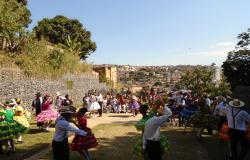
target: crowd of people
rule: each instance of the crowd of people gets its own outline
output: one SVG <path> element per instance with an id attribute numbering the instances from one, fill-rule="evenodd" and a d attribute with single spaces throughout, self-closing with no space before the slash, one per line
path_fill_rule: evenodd
<path id="1" fill-rule="evenodd" d="M 136 124 L 136 128 L 142 131 L 139 146 L 134 147 L 141 152 L 146 159 L 153 160 L 158 160 L 162 159 L 162 151 L 166 151 L 169 147 L 167 140 L 160 135 L 160 126 L 166 122 L 177 127 L 191 126 L 195 127 L 196 123 L 200 127 L 206 129 L 208 134 L 213 134 L 213 130 L 218 130 L 221 141 L 229 141 L 231 145 L 230 156 L 233 160 L 243 160 L 246 155 L 248 142 L 247 137 L 250 138 L 248 127 L 250 120 L 250 116 L 244 108 L 244 102 L 236 99 L 232 99 L 229 97 L 220 95 L 216 97 L 209 97 L 207 94 L 199 95 L 187 90 L 183 90 L 166 92 L 153 89 L 143 89 L 140 93 L 133 94 L 130 89 L 126 90 L 122 89 L 118 92 L 112 88 L 110 92 L 103 92 L 95 90 L 89 90 L 82 99 L 82 106 L 78 109 L 74 107 L 74 102 L 67 93 L 64 97 L 58 91 L 54 97 L 47 94 L 42 95 L 39 91 L 32 103 L 32 109 L 35 113 L 35 119 L 39 130 L 45 132 L 49 132 L 51 124 L 55 122 L 55 133 L 52 145 L 53 149 L 54 159 L 59 160 L 69 160 L 69 150 L 76 151 L 86 159 L 90 160 L 92 157 L 88 151 L 88 149 L 96 147 L 98 143 L 90 128 L 87 127 L 87 113 L 91 118 L 102 117 L 103 113 L 130 114 L 134 117 L 140 112 L 143 118 Z M 23 143 L 22 135 L 29 131 L 29 123 L 32 114 L 24 107 L 21 99 L 17 98 L 8 101 L 0 106 L 0 154 L 4 153 L 3 145 L 9 154 L 15 151 L 15 143 Z M 68 146 L 68 130 L 76 134 L 71 144 Z M 198 117 L 205 119 L 205 123 L 200 119 L 195 119 Z M 213 122 L 210 118 L 217 122 L 216 128 Z M 237 147 L 240 143 L 240 151 L 239 153 Z"/>
<path id="2" fill-rule="evenodd" d="M 204 128 L 201 131 L 207 130 L 207 134 L 213 134 L 213 130 L 217 130 L 220 134 L 221 141 L 228 141 L 230 145 L 229 155 L 227 157 L 232 160 L 244 160 L 248 149 L 248 142 L 250 139 L 250 115 L 248 112 L 246 106 L 244 109 L 244 102 L 240 100 L 225 96 L 220 95 L 216 97 L 210 97 L 205 93 L 199 96 L 191 91 L 172 91 L 168 93 L 162 92 L 158 92 L 153 89 L 149 90 L 144 90 L 139 94 L 140 98 L 139 102 L 140 106 L 140 111 L 144 117 L 136 125 L 137 128 L 142 130 L 142 151 L 143 155 L 147 157 L 146 159 L 155 160 L 161 160 L 161 151 L 165 149 L 163 144 L 168 145 L 168 143 L 161 143 L 162 139 L 160 137 L 160 126 L 169 119 L 168 121 L 170 125 L 175 125 L 181 127 L 186 126 L 191 124 L 193 128 L 197 126 L 200 128 Z M 171 111 L 171 113 L 168 112 L 168 107 Z M 163 114 L 162 110 L 165 110 L 165 114 Z M 225 129 L 222 129 L 223 125 Z"/>

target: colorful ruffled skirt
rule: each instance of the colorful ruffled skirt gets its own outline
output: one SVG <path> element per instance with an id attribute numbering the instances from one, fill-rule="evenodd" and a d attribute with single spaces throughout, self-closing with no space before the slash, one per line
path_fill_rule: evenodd
<path id="1" fill-rule="evenodd" d="M 0 121 L 0 140 L 4 140 L 17 137 L 18 136 L 27 132 L 28 132 L 28 128 L 25 127 L 17 122 L 13 120 L 4 120 Z"/>
<path id="2" fill-rule="evenodd" d="M 143 151 L 142 146 L 142 136 L 137 136 L 136 139 L 136 144 L 134 146 L 133 153 L 137 156 L 142 156 Z M 169 142 L 165 136 L 161 135 L 160 139 L 161 149 L 162 147 L 162 152 L 166 152 L 170 150 L 170 146 Z"/>
<path id="3" fill-rule="evenodd" d="M 23 116 L 14 116 L 13 119 L 14 120 L 25 127 L 28 128 L 30 127 L 30 125 L 25 115 L 21 115 Z"/>
<path id="4" fill-rule="evenodd" d="M 89 133 L 85 136 L 75 135 L 75 136 L 71 144 L 71 150 L 76 151 L 84 149 L 84 150 L 88 150 L 88 149 L 96 147 L 98 144 L 97 140 L 94 135 L 91 131 L 91 129 L 87 128 L 88 129 L 84 129 L 84 130 Z"/>
<path id="5" fill-rule="evenodd" d="M 36 121 L 38 122 L 42 122 L 42 123 L 50 121 L 54 121 L 55 120 L 59 117 L 59 113 L 57 111 L 53 110 L 45 110 L 43 111 L 39 114 L 36 116 Z"/>

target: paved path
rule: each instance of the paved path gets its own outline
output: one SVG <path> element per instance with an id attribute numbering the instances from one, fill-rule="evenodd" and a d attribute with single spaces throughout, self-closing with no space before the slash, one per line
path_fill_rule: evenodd
<path id="1" fill-rule="evenodd" d="M 139 115 L 135 117 L 133 117 L 131 113 L 126 113 L 128 114 L 122 113 L 118 114 L 110 113 L 108 114 L 103 114 L 103 116 L 101 117 L 93 117 L 89 119 L 88 118 L 87 124 L 88 122 L 88 127 L 92 128 L 100 124 L 104 124 L 121 123 L 134 123 L 141 119 L 142 118 L 141 115 Z M 37 160 L 44 155 L 48 154 L 51 148 L 51 147 L 46 148 L 48 149 L 43 150 L 36 154 L 30 157 L 25 159 L 26 160 Z M 69 141 L 71 141 L 73 137 L 74 136 L 70 137 L 69 136 Z M 53 131 L 53 129 L 50 130 Z"/>

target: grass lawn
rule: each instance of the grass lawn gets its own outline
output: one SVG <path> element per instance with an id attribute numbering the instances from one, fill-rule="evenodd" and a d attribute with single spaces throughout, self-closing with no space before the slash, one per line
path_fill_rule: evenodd
<path id="1" fill-rule="evenodd" d="M 162 134 L 166 135 L 170 142 L 171 146 L 171 150 L 165 154 L 163 160 L 167 159 L 168 160 L 226 160 L 227 150 L 227 143 L 220 144 L 218 138 L 214 136 L 207 136 L 200 141 L 195 135 L 195 134 L 190 131 L 184 133 L 182 128 L 174 127 L 170 126 L 162 129 Z M 111 124 L 105 124 L 99 125 L 93 128 L 93 131 L 99 142 L 99 146 L 95 148 L 90 150 L 94 160 L 110 160 L 111 158 L 114 160 L 142 160 L 142 157 L 133 157 L 132 153 L 133 147 L 136 141 L 136 136 L 140 134 L 135 128 L 132 124 L 120 124 L 115 123 Z M 44 146 L 46 147 L 51 141 L 53 133 L 32 133 L 25 135 L 24 140 L 29 142 L 21 145 L 17 145 L 17 153 L 9 157 L 0 157 L 1 160 L 18 160 L 19 155 L 24 155 L 28 153 L 34 152 L 35 150 Z M 37 159 L 44 160 L 53 160 L 51 149 L 47 155 L 44 155 Z M 71 160 L 76 160 L 83 159 L 75 152 L 71 152 Z M 246 160 L 250 159 L 250 153 L 246 159 Z"/>
<path id="2" fill-rule="evenodd" d="M 92 130 L 97 138 L 99 143 L 98 147 L 95 148 L 90 150 L 91 154 L 92 154 L 93 160 L 110 160 L 111 157 L 114 160 L 127 160 L 132 158 L 132 156 L 133 146 L 136 140 L 135 136 L 139 134 L 141 132 L 138 132 L 132 124 L 103 124 L 95 127 Z M 81 158 L 78 153 L 74 152 L 71 152 L 71 160 L 77 160 L 81 159 Z M 49 154 L 44 156 L 39 159 L 41 160 L 53 160 L 52 153 L 51 151 Z M 136 158 L 136 160 L 140 160 L 140 158 Z"/>
<path id="3" fill-rule="evenodd" d="M 24 143 L 22 144 L 15 144 L 16 149 L 16 153 L 8 155 L 0 155 L 0 160 L 20 160 L 30 156 L 44 148 L 47 148 L 51 142 L 54 132 L 41 132 L 39 131 L 34 123 L 31 123 L 31 128 L 29 132 L 23 136 L 23 139 Z"/>
<path id="4" fill-rule="evenodd" d="M 171 144 L 171 150 L 165 154 L 163 160 L 167 159 L 168 160 L 226 160 L 227 150 L 227 143 L 220 144 L 218 138 L 214 136 L 207 136 L 201 140 L 197 138 L 193 132 L 188 132 L 184 133 L 182 128 L 174 127 L 167 127 L 162 130 L 163 134 L 167 136 Z M 142 157 L 133 157 L 132 154 L 133 147 L 136 141 L 136 137 L 140 132 L 136 131 L 135 127 L 131 124 L 107 124 L 96 126 L 93 130 L 99 142 L 99 146 L 97 148 L 90 150 L 94 160 L 110 160 L 111 158 L 115 160 L 142 160 Z M 78 160 L 82 158 L 78 154 L 73 152 L 71 155 L 71 160 Z M 49 154 L 41 158 L 40 160 L 53 160 L 51 151 Z M 249 153 L 246 159 L 250 159 L 250 155 Z"/>

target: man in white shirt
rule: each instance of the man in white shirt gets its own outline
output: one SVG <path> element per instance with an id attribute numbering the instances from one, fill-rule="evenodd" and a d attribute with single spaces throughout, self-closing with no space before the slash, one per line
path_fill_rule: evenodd
<path id="1" fill-rule="evenodd" d="M 231 145 L 232 159 L 233 160 L 244 160 L 245 157 L 247 153 L 248 146 L 247 142 L 248 143 L 246 135 L 246 123 L 250 123 L 250 113 L 249 115 L 246 111 L 242 110 L 243 105 L 244 107 L 244 102 L 237 99 L 233 99 L 235 100 L 229 102 L 229 107 L 226 108 L 225 111 L 227 113 L 227 117 L 229 129 L 229 133 Z M 238 154 L 238 143 L 240 143 L 240 151 Z"/>
<path id="2" fill-rule="evenodd" d="M 162 158 L 162 151 L 160 143 L 160 129 L 161 125 L 165 123 L 172 114 L 171 110 L 167 107 L 165 106 L 164 108 L 162 107 L 161 106 L 158 110 L 159 116 L 155 116 L 148 120 L 145 124 L 145 126 L 143 136 L 143 147 L 142 147 L 145 151 L 149 159 L 150 160 L 161 160 Z"/>
<path id="3" fill-rule="evenodd" d="M 224 97 L 220 96 L 219 98 L 218 96 L 219 103 L 215 108 L 213 115 L 217 117 L 219 117 L 218 125 L 218 129 L 219 133 L 221 129 L 223 125 L 223 124 L 227 122 L 227 113 L 224 112 L 224 109 L 229 106 L 227 105 L 226 100 Z"/>
<path id="4" fill-rule="evenodd" d="M 98 109 L 99 117 L 102 117 L 103 105 L 103 97 L 101 93 L 99 93 L 99 96 L 96 96 L 97 102 L 99 103 L 100 107 L 100 109 Z"/>
<path id="5" fill-rule="evenodd" d="M 54 160 L 69 160 L 70 158 L 69 150 L 68 137 L 68 132 L 73 132 L 76 134 L 84 136 L 88 134 L 85 131 L 81 130 L 78 128 L 72 123 L 70 123 L 70 121 L 75 111 L 69 106 L 63 106 L 60 111 L 60 117 L 56 120 L 55 124 L 55 133 L 53 138 L 52 145 L 53 150 Z"/>
<path id="6" fill-rule="evenodd" d="M 208 109 L 211 105 L 211 101 L 210 98 L 206 95 L 204 96 L 205 100 L 205 104 L 207 108 L 208 106 Z"/>

